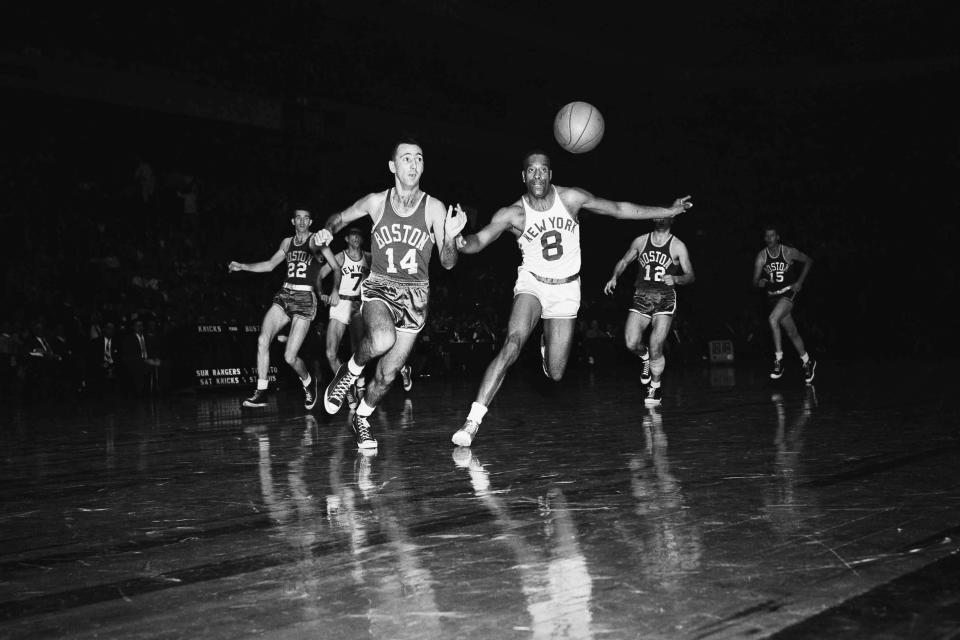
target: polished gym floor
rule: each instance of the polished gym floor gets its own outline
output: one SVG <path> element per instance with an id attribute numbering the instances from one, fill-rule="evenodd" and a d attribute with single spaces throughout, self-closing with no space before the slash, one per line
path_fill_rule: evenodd
<path id="1" fill-rule="evenodd" d="M 804 386 L 795 362 L 782 381 L 771 383 L 762 364 L 667 371 L 662 407 L 645 409 L 635 369 L 578 369 L 553 386 L 531 365 L 513 370 L 471 448 L 455 448 L 449 438 L 464 418 L 478 381 L 420 378 L 408 394 L 395 387 L 371 421 L 381 446 L 374 456 L 356 451 L 347 414 L 306 413 L 295 390 L 279 393 L 266 410 L 240 410 L 245 391 L 170 394 L 155 399 L 9 407 L 0 411 L 0 638 L 478 638 L 948 638 L 960 635 L 960 415 L 951 365 L 919 364 L 894 371 L 889 363 L 820 362 L 814 386 Z"/>

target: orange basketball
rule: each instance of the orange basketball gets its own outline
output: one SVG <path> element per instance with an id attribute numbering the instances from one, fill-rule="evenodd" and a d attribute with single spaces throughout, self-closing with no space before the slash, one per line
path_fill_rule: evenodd
<path id="1" fill-rule="evenodd" d="M 595 148 L 601 140 L 605 130 L 603 117 L 597 108 L 587 102 L 576 101 L 567 104 L 558 111 L 554 121 L 554 135 L 558 143 L 566 150 L 575 154 L 587 152 Z"/>

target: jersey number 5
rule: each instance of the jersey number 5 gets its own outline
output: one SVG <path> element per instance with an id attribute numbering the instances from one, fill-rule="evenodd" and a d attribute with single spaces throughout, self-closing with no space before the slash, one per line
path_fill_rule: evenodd
<path id="1" fill-rule="evenodd" d="M 562 238 L 559 231 L 554 230 L 541 234 L 542 256 L 544 260 L 551 261 L 560 259 L 563 255 Z"/>
<path id="2" fill-rule="evenodd" d="M 399 265 L 411 275 L 415 275 L 418 271 L 418 267 L 415 253 L 416 249 L 410 248 L 400 261 Z M 388 264 L 387 269 L 387 273 L 397 273 L 398 269 L 395 265 L 393 248 L 391 247 L 385 250 Z"/>

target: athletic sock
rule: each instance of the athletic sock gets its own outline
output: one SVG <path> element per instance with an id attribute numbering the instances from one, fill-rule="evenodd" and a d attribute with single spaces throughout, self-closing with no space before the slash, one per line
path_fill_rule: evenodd
<path id="1" fill-rule="evenodd" d="M 809 357 L 808 353 L 805 352 L 804 354 L 800 356 L 800 358 L 803 364 L 807 364 L 810 358 Z"/>
<path id="2" fill-rule="evenodd" d="M 352 375 L 358 376 L 362 374 L 364 369 L 364 366 L 357 363 L 353 355 L 347 362 L 348 369 Z"/>
<path id="3" fill-rule="evenodd" d="M 488 410 L 487 407 L 476 402 L 472 402 L 469 414 L 466 418 L 480 424 Z"/>
<path id="4" fill-rule="evenodd" d="M 312 382 L 312 378 L 310 374 L 308 372 L 306 379 L 301 378 L 301 382 L 302 384 L 305 388 L 309 386 Z"/>
<path id="5" fill-rule="evenodd" d="M 655 389 L 660 388 L 661 384 L 662 383 L 658 380 L 652 380 L 650 384 L 651 387 Z"/>
<path id="6" fill-rule="evenodd" d="M 267 390 L 269 387 L 269 380 L 258 379 L 257 382 L 257 390 Z"/>
<path id="7" fill-rule="evenodd" d="M 369 417 L 374 411 L 375 407 L 371 406 L 367 404 L 365 399 L 362 399 L 358 405 L 356 411 L 356 415 L 363 417 Z"/>
<path id="8" fill-rule="evenodd" d="M 783 353 L 782 351 L 778 351 L 776 352 L 775 353 L 775 359 L 779 361 L 780 359 L 781 361 L 783 357 Z"/>

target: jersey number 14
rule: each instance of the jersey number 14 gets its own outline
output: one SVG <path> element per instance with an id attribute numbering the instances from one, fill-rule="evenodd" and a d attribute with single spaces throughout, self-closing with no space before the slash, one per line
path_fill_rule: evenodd
<path id="1" fill-rule="evenodd" d="M 418 267 L 416 257 L 416 249 L 410 248 L 400 261 L 399 266 L 410 274 L 414 275 L 418 272 Z M 387 260 L 387 273 L 397 273 L 398 271 L 394 261 L 394 252 L 392 247 L 385 249 L 385 253 Z"/>

